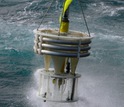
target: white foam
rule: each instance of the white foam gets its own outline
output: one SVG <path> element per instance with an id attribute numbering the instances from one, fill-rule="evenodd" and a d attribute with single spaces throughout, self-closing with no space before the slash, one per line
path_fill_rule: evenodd
<path id="1" fill-rule="evenodd" d="M 121 104 L 123 104 L 123 102 L 118 95 L 118 88 L 122 93 L 122 90 L 117 87 L 116 88 L 118 82 L 116 75 L 116 73 L 115 71 L 113 76 L 113 73 L 109 73 L 112 71 L 112 72 L 114 71 L 110 69 L 114 67 L 107 66 L 109 65 L 103 65 L 106 66 L 107 67 L 102 70 L 102 66 L 103 66 L 102 64 L 101 67 L 97 67 L 95 68 L 93 67 L 98 65 L 94 63 L 92 66 L 86 67 L 80 65 L 80 62 L 79 64 L 79 68 L 77 69 L 81 70 L 83 69 L 82 77 L 79 80 L 79 101 L 74 103 L 66 103 L 48 102 L 43 102 L 41 98 L 38 95 L 39 76 L 39 70 L 34 71 L 33 80 L 32 82 L 36 83 L 28 89 L 27 98 L 31 106 L 32 107 L 68 107 L 116 107 L 116 105 Z M 117 106 L 120 107 L 122 106 Z M 122 95 L 121 97 L 123 97 Z"/>

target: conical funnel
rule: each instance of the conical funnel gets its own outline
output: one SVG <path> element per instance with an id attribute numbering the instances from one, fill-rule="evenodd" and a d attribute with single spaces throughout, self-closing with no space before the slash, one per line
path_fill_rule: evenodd
<path id="1" fill-rule="evenodd" d="M 48 71 L 50 66 L 51 56 L 49 55 L 44 55 L 44 62 L 45 70 Z"/>
<path id="2" fill-rule="evenodd" d="M 74 74 L 75 74 L 75 72 L 79 59 L 77 58 L 71 58 L 71 73 Z"/>
<path id="3" fill-rule="evenodd" d="M 52 56 L 52 59 L 54 64 L 55 74 L 60 74 L 64 73 L 65 65 L 65 63 L 66 57 Z"/>

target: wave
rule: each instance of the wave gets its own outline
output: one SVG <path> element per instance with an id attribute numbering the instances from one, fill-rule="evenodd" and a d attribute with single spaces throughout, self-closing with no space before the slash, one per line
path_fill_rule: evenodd
<path id="1" fill-rule="evenodd" d="M 21 21 L 23 22 L 21 23 L 30 22 L 36 21 L 41 19 L 44 13 L 47 9 L 48 8 L 50 3 L 49 0 L 41 0 L 43 1 L 35 0 L 37 1 L 31 0 L 24 0 L 20 1 L 14 0 L 5 1 L 7 0 L 2 0 L 0 3 L 0 12 L 1 16 L 0 17 L 5 20 L 16 21 L 16 22 Z M 119 16 L 123 15 L 123 12 L 122 12 L 124 9 L 123 4 L 124 4 L 122 0 L 117 0 L 119 1 L 113 0 L 88 0 L 86 1 L 81 1 L 82 5 L 85 10 L 87 14 L 92 15 L 97 15 L 97 17 L 102 17 L 107 16 L 111 17 L 115 16 Z M 60 12 L 60 10 L 62 6 L 62 3 L 61 5 L 59 0 L 57 1 L 59 2 L 55 2 L 51 10 L 53 10 L 55 11 L 51 11 L 54 15 L 54 17 L 56 13 L 55 10 L 57 11 Z M 72 8 L 76 8 L 78 10 L 79 10 L 78 6 L 75 7 L 77 4 L 75 0 L 73 4 L 72 3 Z M 74 9 L 71 10 L 75 12 Z"/>

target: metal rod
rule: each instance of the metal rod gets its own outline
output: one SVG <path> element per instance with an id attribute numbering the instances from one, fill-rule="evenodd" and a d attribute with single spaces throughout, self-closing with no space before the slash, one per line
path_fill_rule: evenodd
<path id="1" fill-rule="evenodd" d="M 76 79 L 74 77 L 73 82 L 71 95 L 71 100 L 74 100 L 75 89 L 75 85 Z M 75 74 L 74 75 L 75 77 Z"/>

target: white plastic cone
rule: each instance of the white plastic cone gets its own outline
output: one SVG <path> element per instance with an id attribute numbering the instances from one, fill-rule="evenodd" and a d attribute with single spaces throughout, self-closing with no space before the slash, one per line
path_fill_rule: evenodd
<path id="1" fill-rule="evenodd" d="M 44 55 L 44 62 L 45 70 L 48 71 L 50 66 L 51 56 L 49 55 Z"/>
<path id="2" fill-rule="evenodd" d="M 71 73 L 74 74 L 75 74 L 75 72 L 79 59 L 77 58 L 71 58 Z"/>
<path id="3" fill-rule="evenodd" d="M 65 61 L 66 57 L 52 56 L 52 59 L 54 64 L 55 74 L 60 74 L 64 73 L 65 65 Z"/>

